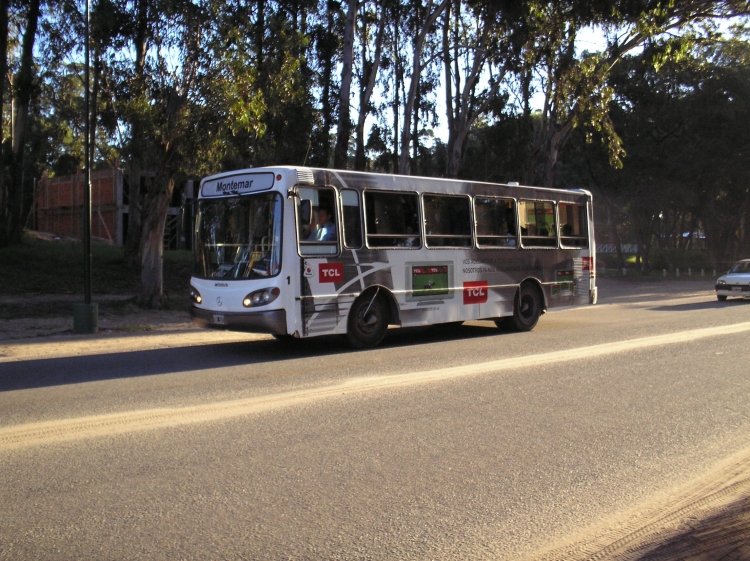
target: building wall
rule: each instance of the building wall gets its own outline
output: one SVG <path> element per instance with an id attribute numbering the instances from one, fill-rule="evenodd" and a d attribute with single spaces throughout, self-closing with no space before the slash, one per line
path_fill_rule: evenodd
<path id="1" fill-rule="evenodd" d="M 83 212 L 85 177 L 83 173 L 73 175 L 43 179 L 38 183 L 35 195 L 36 225 L 38 230 L 62 236 L 81 239 L 83 230 Z M 121 170 L 107 169 L 91 173 L 91 188 L 92 214 L 91 231 L 92 237 L 117 245 L 122 245 L 124 240 L 123 216 L 126 209 L 123 204 L 123 175 Z"/>

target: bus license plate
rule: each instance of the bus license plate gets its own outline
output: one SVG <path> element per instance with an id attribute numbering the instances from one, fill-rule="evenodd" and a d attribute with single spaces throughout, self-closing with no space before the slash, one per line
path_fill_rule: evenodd
<path id="1" fill-rule="evenodd" d="M 213 323 L 219 325 L 224 325 L 225 321 L 224 315 L 222 314 L 213 314 Z"/>

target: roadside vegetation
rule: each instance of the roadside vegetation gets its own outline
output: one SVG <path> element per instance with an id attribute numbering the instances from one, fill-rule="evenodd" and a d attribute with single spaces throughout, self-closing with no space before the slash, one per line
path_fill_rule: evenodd
<path id="1" fill-rule="evenodd" d="M 19 317 L 37 317 L 70 313 L 71 303 L 83 299 L 83 250 L 80 241 L 53 239 L 26 233 L 19 244 L 0 248 L 0 277 L 2 281 L 0 288 L 0 319 Z M 138 274 L 127 263 L 121 248 L 95 242 L 92 246 L 92 280 L 93 300 L 99 304 L 100 309 L 125 311 L 135 306 L 140 280 Z M 162 307 L 172 309 L 187 309 L 189 304 L 188 289 L 192 263 L 192 253 L 186 250 L 164 252 L 164 298 Z"/>

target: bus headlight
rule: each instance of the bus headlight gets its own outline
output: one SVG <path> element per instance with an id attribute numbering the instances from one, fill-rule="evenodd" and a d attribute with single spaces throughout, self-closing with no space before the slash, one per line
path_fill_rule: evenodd
<path id="1" fill-rule="evenodd" d="M 202 297 L 198 290 L 196 289 L 192 286 L 190 286 L 190 297 L 193 303 L 197 304 L 201 304 L 202 302 Z"/>
<path id="2" fill-rule="evenodd" d="M 243 300 L 243 306 L 248 307 L 257 307 L 264 306 L 274 301 L 280 295 L 280 289 L 276 287 L 268 288 L 255 291 L 247 295 Z"/>

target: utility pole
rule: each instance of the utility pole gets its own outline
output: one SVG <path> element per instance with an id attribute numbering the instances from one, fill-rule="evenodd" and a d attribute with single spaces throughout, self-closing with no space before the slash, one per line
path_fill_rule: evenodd
<path id="1" fill-rule="evenodd" d="M 90 119 L 91 114 L 90 107 L 90 35 L 89 12 L 89 0 L 85 1 L 85 27 L 84 56 L 85 60 L 84 79 L 84 100 L 85 122 L 84 130 L 85 138 L 85 175 L 83 217 L 83 244 L 84 304 L 74 304 L 74 332 L 79 333 L 96 333 L 98 329 L 98 305 L 92 302 L 92 296 L 91 267 L 92 263 L 91 238 L 92 205 L 91 196 L 91 168 L 93 150 L 90 131 L 91 124 Z"/>

